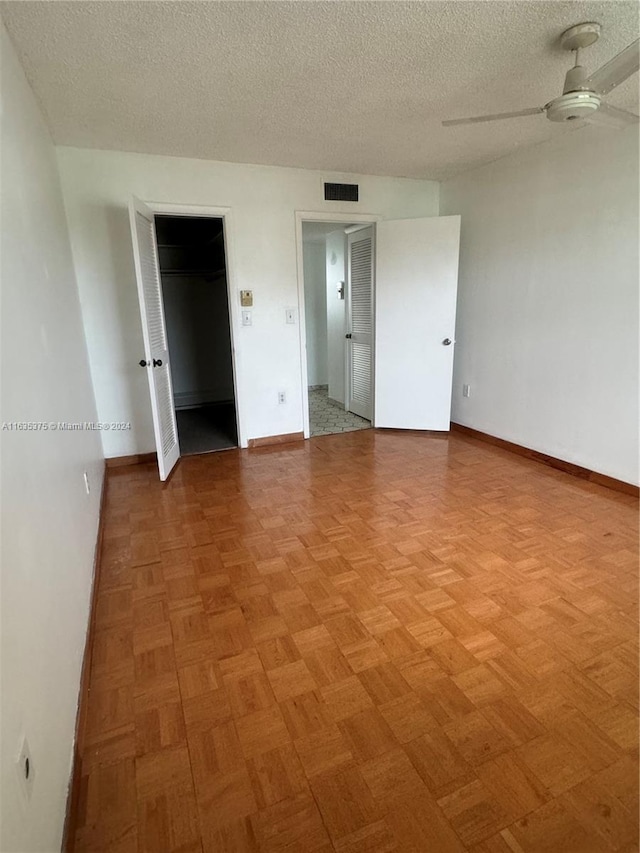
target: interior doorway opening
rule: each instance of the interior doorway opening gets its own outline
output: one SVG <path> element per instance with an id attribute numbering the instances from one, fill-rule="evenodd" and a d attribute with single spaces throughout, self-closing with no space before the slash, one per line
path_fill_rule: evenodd
<path id="1" fill-rule="evenodd" d="M 182 455 L 203 453 L 238 447 L 238 437 L 225 244 L 224 223 L 223 218 L 155 215 L 155 225 L 164 312 L 179 446 Z"/>
<path id="2" fill-rule="evenodd" d="M 362 225 L 331 221 L 302 221 L 302 242 L 309 433 L 312 437 L 372 428 L 373 415 L 373 308 L 374 264 L 373 227 L 370 223 Z"/>

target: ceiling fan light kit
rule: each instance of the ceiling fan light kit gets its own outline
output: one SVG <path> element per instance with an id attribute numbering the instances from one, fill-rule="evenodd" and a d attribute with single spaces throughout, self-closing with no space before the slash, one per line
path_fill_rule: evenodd
<path id="1" fill-rule="evenodd" d="M 619 128 L 639 122 L 639 117 L 633 113 L 610 106 L 604 100 L 604 96 L 634 73 L 640 69 L 640 40 L 635 41 L 595 72 L 589 75 L 580 63 L 580 51 L 595 43 L 600 36 L 601 28 L 597 22 L 587 22 L 575 25 L 564 31 L 560 37 L 560 47 L 575 53 L 575 65 L 566 73 L 563 94 L 540 107 L 506 113 L 451 120 L 442 122 L 444 126 L 480 123 L 545 113 L 548 120 L 559 123 L 579 120 Z"/>
<path id="2" fill-rule="evenodd" d="M 597 94 L 589 92 L 569 92 L 555 99 L 545 106 L 546 114 L 548 119 L 554 122 L 561 122 L 587 118 L 601 106 L 601 99 Z"/>

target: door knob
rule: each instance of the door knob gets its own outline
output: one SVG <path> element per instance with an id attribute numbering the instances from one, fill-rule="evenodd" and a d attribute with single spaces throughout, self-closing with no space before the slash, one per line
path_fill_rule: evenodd
<path id="1" fill-rule="evenodd" d="M 144 367 L 148 366 L 150 364 L 145 359 L 141 359 L 139 362 L 139 366 Z"/>
<path id="2" fill-rule="evenodd" d="M 450 338 L 445 338 L 442 342 L 443 345 L 447 346 L 451 345 L 452 342 Z"/>
<path id="3" fill-rule="evenodd" d="M 153 361 L 153 365 L 154 367 L 158 367 L 162 366 L 162 362 L 163 363 L 161 359 L 155 359 L 154 357 Z"/>
<path id="4" fill-rule="evenodd" d="M 352 339 L 352 335 L 353 334 L 349 333 L 345 335 L 345 338 L 348 339 Z"/>

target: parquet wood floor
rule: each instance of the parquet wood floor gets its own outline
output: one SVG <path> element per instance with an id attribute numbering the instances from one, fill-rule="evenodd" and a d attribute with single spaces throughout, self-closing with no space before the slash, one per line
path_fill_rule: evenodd
<path id="1" fill-rule="evenodd" d="M 465 437 L 437 437 L 369 430 L 258 450 L 221 453 L 183 459 L 169 484 L 162 486 L 152 465 L 110 470 L 75 847 L 76 851 L 183 853 L 282 851 L 306 853 L 427 853 L 593 853 L 637 850 L 638 693 L 637 501 Z"/>

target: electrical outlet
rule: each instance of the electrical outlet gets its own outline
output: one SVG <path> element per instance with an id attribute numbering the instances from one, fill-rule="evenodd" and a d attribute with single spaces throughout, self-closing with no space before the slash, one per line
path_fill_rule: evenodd
<path id="1" fill-rule="evenodd" d="M 27 739 L 23 737 L 16 764 L 16 770 L 21 789 L 26 799 L 29 800 L 32 794 L 35 776 L 35 768 Z"/>
<path id="2" fill-rule="evenodd" d="M 83 471 L 83 476 L 85 488 L 87 495 L 91 494 L 90 493 L 90 485 L 88 475 L 86 471 Z"/>
<path id="3" fill-rule="evenodd" d="M 286 393 L 285 391 L 281 391 L 279 392 L 278 393 L 278 404 L 282 404 L 286 403 Z"/>
<path id="4" fill-rule="evenodd" d="M 468 384 L 463 384 L 463 397 L 468 398 L 470 397 L 471 386 Z"/>

